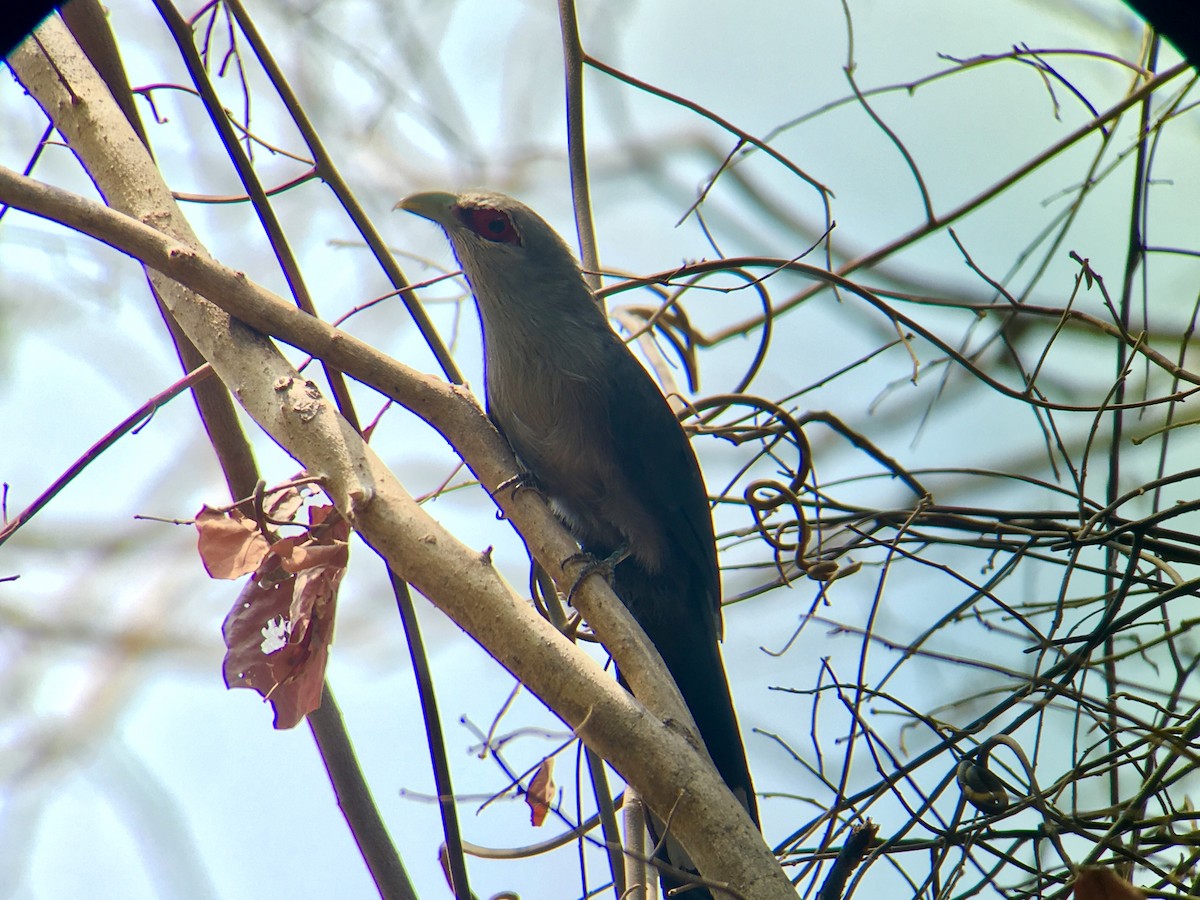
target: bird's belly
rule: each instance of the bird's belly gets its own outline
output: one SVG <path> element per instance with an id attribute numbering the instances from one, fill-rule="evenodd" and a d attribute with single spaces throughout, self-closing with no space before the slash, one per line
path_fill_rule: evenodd
<path id="1" fill-rule="evenodd" d="M 620 470 L 610 441 L 584 439 L 571 429 L 559 428 L 533 432 L 522 419 L 502 426 L 522 465 L 528 470 L 560 519 L 585 550 L 597 556 L 607 556 L 623 548 L 652 567 L 660 556 L 662 540 L 658 524 L 647 512 L 640 498 L 631 492 L 627 479 Z"/>
<path id="2" fill-rule="evenodd" d="M 624 548 L 651 569 L 659 568 L 666 542 L 660 524 L 647 508 L 620 463 L 629 455 L 621 446 L 631 436 L 613 434 L 608 423 L 607 398 L 602 385 L 541 370 L 537 357 L 526 357 L 524 379 L 494 378 L 499 372 L 512 370 L 495 359 L 489 373 L 489 411 L 523 466 L 531 474 L 561 520 L 586 551 L 602 557 Z"/>

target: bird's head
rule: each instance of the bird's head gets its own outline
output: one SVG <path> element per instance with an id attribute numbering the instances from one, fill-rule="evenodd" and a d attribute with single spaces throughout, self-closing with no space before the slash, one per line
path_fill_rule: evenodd
<path id="1" fill-rule="evenodd" d="M 525 205 L 506 195 L 493 192 L 471 191 L 466 193 L 430 192 L 414 194 L 400 201 L 396 207 L 431 220 L 443 228 L 487 318 L 489 308 L 508 307 L 515 300 L 528 311 L 539 294 L 562 303 L 564 293 L 571 297 L 584 296 L 591 302 L 591 295 L 583 283 L 580 268 L 567 244 L 543 219 Z"/>

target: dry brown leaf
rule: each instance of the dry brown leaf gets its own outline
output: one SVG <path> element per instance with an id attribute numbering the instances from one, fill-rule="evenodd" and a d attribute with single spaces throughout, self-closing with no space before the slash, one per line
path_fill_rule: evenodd
<path id="1" fill-rule="evenodd" d="M 1145 893 L 1120 876 L 1114 870 L 1097 867 L 1085 867 L 1078 872 L 1074 886 L 1074 895 L 1077 900 L 1145 900 Z"/>
<path id="2" fill-rule="evenodd" d="M 235 509 L 225 514 L 204 505 L 194 520 L 198 533 L 198 551 L 206 571 L 211 578 L 233 580 L 252 572 L 259 566 L 269 550 L 269 543 L 259 530 L 256 523 Z"/>
<path id="3" fill-rule="evenodd" d="M 554 762 L 553 758 L 545 758 L 539 768 L 526 791 L 526 802 L 531 812 L 531 823 L 533 827 L 540 827 L 544 822 L 552 803 L 555 798 L 557 789 L 552 776 Z"/>
<path id="4" fill-rule="evenodd" d="M 255 689 L 272 704 L 276 729 L 291 728 L 319 706 L 329 645 L 332 641 L 337 592 L 347 564 L 349 526 L 328 507 L 310 509 L 310 529 L 306 534 L 277 541 L 271 547 L 224 621 L 222 630 L 227 648 L 223 669 L 227 687 Z"/>
<path id="5" fill-rule="evenodd" d="M 272 491 L 263 504 L 264 512 L 273 520 L 291 522 L 303 504 L 306 495 L 295 487 Z"/>

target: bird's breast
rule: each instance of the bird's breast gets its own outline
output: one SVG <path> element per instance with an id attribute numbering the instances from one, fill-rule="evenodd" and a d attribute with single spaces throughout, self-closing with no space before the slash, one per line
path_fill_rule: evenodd
<path id="1" fill-rule="evenodd" d="M 566 526 L 585 549 L 597 555 L 606 555 L 624 546 L 649 567 L 656 568 L 663 552 L 664 537 L 660 526 L 631 485 L 622 468 L 622 436 L 614 435 L 607 423 L 609 395 L 602 384 L 564 374 L 564 368 L 529 359 L 520 374 L 489 366 L 487 385 L 489 414 Z"/>

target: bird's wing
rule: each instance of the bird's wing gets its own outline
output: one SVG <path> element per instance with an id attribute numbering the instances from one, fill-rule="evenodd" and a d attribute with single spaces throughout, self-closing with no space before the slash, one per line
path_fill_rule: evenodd
<path id="1" fill-rule="evenodd" d="M 658 386 L 627 348 L 621 347 L 622 353 L 611 361 L 609 384 L 613 392 L 606 405 L 612 434 L 622 443 L 622 453 L 617 463 L 654 516 L 663 524 L 670 547 L 683 556 L 681 562 L 703 577 L 691 581 L 704 583 L 718 638 L 721 633 L 721 591 L 711 513 L 701 472 L 687 437 Z"/>

